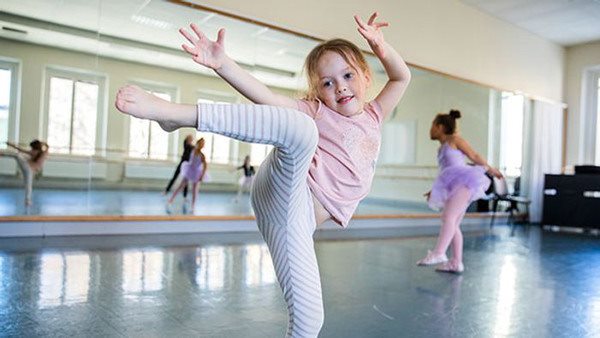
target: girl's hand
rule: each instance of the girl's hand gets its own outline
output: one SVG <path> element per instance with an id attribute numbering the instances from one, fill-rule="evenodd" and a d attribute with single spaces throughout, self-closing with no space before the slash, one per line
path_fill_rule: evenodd
<path id="1" fill-rule="evenodd" d="M 226 56 L 224 46 L 225 29 L 221 28 L 218 32 L 217 41 L 210 41 L 199 28 L 196 24 L 191 24 L 190 26 L 195 35 L 193 35 L 183 28 L 180 28 L 179 31 L 192 45 L 182 44 L 182 49 L 192 56 L 193 61 L 199 64 L 217 71 L 221 66 Z"/>
<path id="2" fill-rule="evenodd" d="M 427 201 L 429 201 L 431 193 L 431 191 L 429 191 L 422 196 L 425 196 Z"/>
<path id="3" fill-rule="evenodd" d="M 361 35 L 366 39 L 374 53 L 381 59 L 385 57 L 385 42 L 381 28 L 389 26 L 389 23 L 385 22 L 374 22 L 377 17 L 379 13 L 375 12 L 371 16 L 366 24 L 362 21 L 358 15 L 355 15 L 354 18 L 358 25 L 358 30 Z"/>
<path id="4" fill-rule="evenodd" d="M 489 173 L 495 177 L 500 179 L 503 178 L 503 174 L 497 169 L 492 167 L 489 167 L 488 173 Z"/>

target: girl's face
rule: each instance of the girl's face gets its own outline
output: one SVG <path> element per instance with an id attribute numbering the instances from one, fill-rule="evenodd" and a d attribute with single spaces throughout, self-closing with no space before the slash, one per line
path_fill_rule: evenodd
<path id="1" fill-rule="evenodd" d="M 317 86 L 318 97 L 326 106 L 344 116 L 350 117 L 361 113 L 365 102 L 366 91 L 370 83 L 370 78 L 357 68 L 347 63 L 342 56 L 334 52 L 328 51 L 321 56 L 317 63 L 317 73 L 318 79 Z"/>
<path id="2" fill-rule="evenodd" d="M 444 128 L 442 124 L 436 124 L 435 119 L 432 123 L 430 130 L 430 139 L 433 140 L 439 140 L 440 136 L 442 136 L 444 133 Z"/>

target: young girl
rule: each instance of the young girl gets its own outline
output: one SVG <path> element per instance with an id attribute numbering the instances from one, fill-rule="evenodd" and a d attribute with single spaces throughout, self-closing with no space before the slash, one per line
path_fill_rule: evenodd
<path id="1" fill-rule="evenodd" d="M 191 211 L 194 212 L 195 203 L 197 195 L 197 189 L 199 182 L 203 181 L 207 170 L 207 163 L 204 155 L 201 151 L 205 144 L 205 140 L 201 137 L 196 143 L 190 158 L 182 163 L 181 169 L 183 178 L 178 188 L 173 193 L 168 202 L 170 204 L 172 203 L 179 192 L 187 186 L 190 181 L 192 184 L 192 194 Z"/>
<path id="2" fill-rule="evenodd" d="M 490 167 L 484 159 L 472 149 L 468 142 L 458 135 L 455 121 L 462 116 L 458 110 L 452 110 L 447 114 L 439 114 L 434 118 L 430 131 L 430 139 L 438 140 L 441 144 L 438 154 L 438 161 L 440 168 L 439 175 L 433 184 L 432 190 L 426 194 L 430 207 L 437 209 L 443 208 L 441 217 L 442 224 L 437 243 L 433 251 L 429 251 L 425 257 L 417 262 L 420 266 L 442 264 L 436 270 L 441 272 L 460 273 L 464 270 L 462 259 L 463 245 L 463 238 L 460 225 L 467 208 L 471 202 L 485 196 L 485 192 L 491 182 L 485 174 L 486 171 L 497 177 L 503 177 L 497 169 Z M 448 260 L 446 252 L 451 242 L 453 247 L 453 254 L 452 259 Z M 471 166 L 465 163 L 465 155 L 477 165 Z"/>
<path id="3" fill-rule="evenodd" d="M 169 182 L 163 194 L 165 195 L 169 192 L 180 173 L 182 164 L 186 161 L 188 161 L 191 153 L 194 148 L 194 137 L 191 135 L 187 135 L 184 140 L 183 146 L 184 148 L 179 164 L 177 166 L 173 176 Z M 184 200 L 187 197 L 188 187 L 186 184 L 183 191 Z"/>
<path id="4" fill-rule="evenodd" d="M 411 79 L 409 69 L 399 55 L 384 39 L 380 29 L 388 24 L 376 22 L 377 12 L 365 23 L 355 15 L 358 30 L 368 43 L 385 68 L 389 79 L 374 101 L 367 102 L 366 91 L 371 81 L 371 74 L 361 51 L 349 41 L 338 39 L 324 42 L 311 51 L 306 61 L 309 84 L 307 99 L 297 100 L 276 94 L 245 71 L 225 54 L 224 47 L 225 30 L 219 30 L 217 41 L 210 41 L 193 23 L 191 27 L 195 36 L 183 29 L 179 30 L 192 45 L 182 45 L 195 62 L 210 68 L 250 100 L 261 105 L 214 105 L 210 104 L 186 105 L 171 103 L 149 94 L 137 87 L 128 86 L 117 92 L 116 107 L 122 112 L 141 118 L 156 120 L 167 131 L 182 127 L 196 127 L 201 131 L 213 132 L 243 141 L 273 145 L 274 149 L 264 161 L 254 181 L 251 199 L 259 229 L 269 248 L 276 274 L 284 295 L 289 314 L 288 337 L 317 337 L 324 319 L 320 279 L 312 235 L 318 225 L 331 218 L 345 228 L 360 200 L 366 196 L 370 189 L 380 145 L 382 121 L 398 103 Z"/>
<path id="5" fill-rule="evenodd" d="M 40 141 L 36 139 L 31 142 L 30 145 L 31 150 L 24 149 L 10 142 L 5 142 L 9 147 L 14 148 L 18 152 L 0 151 L 0 156 L 9 157 L 14 157 L 24 177 L 25 189 L 25 205 L 30 206 L 32 203 L 32 193 L 33 179 L 36 174 L 40 172 L 47 157 L 49 147 L 47 143 Z"/>
<path id="6" fill-rule="evenodd" d="M 237 204 L 244 190 L 250 191 L 253 181 L 255 173 L 254 167 L 250 165 L 250 155 L 246 155 L 242 166 L 235 168 L 238 170 L 243 169 L 245 175 L 241 177 L 239 181 L 239 186 L 237 194 L 233 201 Z"/>

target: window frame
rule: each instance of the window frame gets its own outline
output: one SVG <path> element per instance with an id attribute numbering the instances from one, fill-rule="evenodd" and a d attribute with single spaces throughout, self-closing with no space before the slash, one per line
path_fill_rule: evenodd
<path id="1" fill-rule="evenodd" d="M 172 162 L 178 160 L 178 150 L 177 146 L 179 141 L 179 133 L 175 132 L 169 132 L 168 135 L 167 158 L 163 159 L 149 157 L 151 156 L 148 148 L 148 157 L 134 157 L 130 156 L 130 143 L 131 125 L 132 117 L 130 116 L 126 121 L 125 131 L 126 133 L 126 151 L 125 156 L 128 160 L 143 161 Z M 175 103 L 179 102 L 179 95 L 180 91 L 178 86 L 172 84 L 141 79 L 135 79 L 128 82 L 130 84 L 138 86 L 144 90 L 152 92 L 156 92 L 165 93 L 171 95 L 171 102 Z M 151 141 L 151 133 L 149 133 L 148 146 L 150 147 Z M 149 124 L 149 125 L 151 129 L 151 124 Z"/>
<path id="2" fill-rule="evenodd" d="M 199 100 L 209 100 L 217 103 L 219 102 L 227 104 L 234 104 L 239 102 L 239 98 L 233 94 L 225 92 L 206 90 L 197 90 L 196 100 L 197 104 Z M 229 155 L 226 163 L 218 162 L 213 162 L 213 154 L 205 154 L 207 158 L 207 162 L 218 165 L 222 165 L 226 166 L 235 165 L 235 161 L 238 157 L 239 151 L 240 141 L 229 139 Z M 197 136 L 200 131 L 197 131 L 195 136 Z M 210 144 L 214 145 L 214 141 Z"/>
<path id="3" fill-rule="evenodd" d="M 20 107 L 21 103 L 21 90 L 22 68 L 22 62 L 21 60 L 8 57 L 0 56 L 0 68 L 11 70 L 11 79 L 9 103 L 7 133 L 7 141 L 18 143 L 19 137 L 19 126 L 21 111 Z M 6 145 L 4 147 L 0 147 L 4 149 Z"/>
<path id="4" fill-rule="evenodd" d="M 504 91 L 500 93 L 499 121 L 500 129 L 498 137 L 499 137 L 499 144 L 498 165 L 500 170 L 504 172 L 507 177 L 518 177 L 522 176 L 524 163 L 523 159 L 524 151 L 524 146 L 526 141 L 524 136 L 525 128 L 525 113 L 526 97 L 519 93 L 518 93 Z M 507 154 L 510 150 L 507 149 L 508 146 L 505 141 L 507 136 L 509 136 L 507 132 L 508 128 L 503 128 L 503 126 L 510 124 L 504 120 L 506 118 L 502 109 L 504 100 L 508 100 L 514 97 L 521 97 L 521 156 L 520 167 L 516 168 L 511 168 L 507 167 Z M 515 169 L 519 171 L 519 173 L 515 175 L 515 173 L 509 172 L 509 169 Z"/>
<path id="5" fill-rule="evenodd" d="M 72 144 L 69 144 L 69 153 L 59 153 L 60 156 L 77 157 L 106 157 L 107 127 L 107 103 L 108 99 L 107 92 L 108 74 L 94 72 L 89 70 L 51 65 L 47 65 L 44 70 L 43 105 L 44 103 L 43 116 L 42 131 L 43 138 L 47 141 L 49 134 L 48 128 L 49 124 L 50 88 L 50 82 L 52 77 L 64 78 L 69 79 L 75 82 L 78 81 L 95 83 L 98 87 L 98 93 L 96 114 L 96 133 L 95 138 L 94 151 L 91 155 L 73 154 L 71 149 Z M 73 117 L 73 109 L 71 112 L 71 120 Z M 52 152 L 52 145 L 50 145 L 50 152 Z M 71 139 L 72 143 L 72 135 L 70 135 Z"/>

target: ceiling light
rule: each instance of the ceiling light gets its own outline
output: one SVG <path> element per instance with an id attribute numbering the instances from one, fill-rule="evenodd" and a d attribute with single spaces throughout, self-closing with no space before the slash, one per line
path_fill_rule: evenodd
<path id="1" fill-rule="evenodd" d="M 173 27 L 170 23 L 163 21 L 139 15 L 134 15 L 130 18 L 135 22 L 141 24 L 158 28 L 166 30 L 171 28 Z"/>

